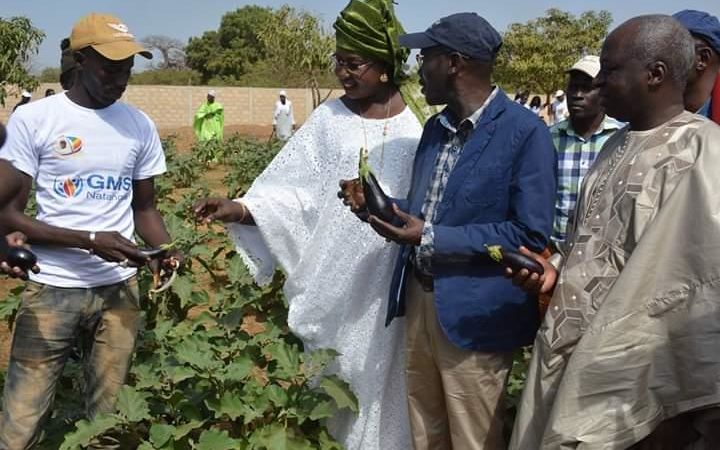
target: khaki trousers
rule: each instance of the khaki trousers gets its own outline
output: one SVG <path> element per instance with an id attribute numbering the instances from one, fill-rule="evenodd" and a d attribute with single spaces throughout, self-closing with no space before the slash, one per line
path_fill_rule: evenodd
<path id="1" fill-rule="evenodd" d="M 505 385 L 512 363 L 512 353 L 484 353 L 461 349 L 450 342 L 442 330 L 437 318 L 432 292 L 425 292 L 416 278 L 411 275 L 407 282 L 406 324 L 407 378 L 408 400 L 412 437 L 415 450 L 502 450 L 507 449 L 502 435 L 503 426 Z"/>

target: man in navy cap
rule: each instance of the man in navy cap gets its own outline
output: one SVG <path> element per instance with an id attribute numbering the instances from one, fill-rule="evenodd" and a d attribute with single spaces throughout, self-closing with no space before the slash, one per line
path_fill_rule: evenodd
<path id="1" fill-rule="evenodd" d="M 418 59 L 423 92 L 429 105 L 447 104 L 446 109 L 428 120 L 415 158 L 413 180 L 407 200 L 396 200 L 397 223 L 391 224 L 371 215 L 369 222 L 380 235 L 402 245 L 391 288 L 387 322 L 406 312 L 407 383 L 414 449 L 503 449 L 503 393 L 515 350 L 532 342 L 538 326 L 538 302 L 503 277 L 504 268 L 490 259 L 486 246 L 498 245 L 515 251 L 520 245 L 540 251 L 546 247 L 552 228 L 556 184 L 555 173 L 556 155 L 548 129 L 534 113 L 510 100 L 502 90 L 491 83 L 494 61 L 502 43 L 500 35 L 486 20 L 474 13 L 459 13 L 440 19 L 424 32 L 399 36 L 401 44 L 421 50 Z M 354 210 L 363 205 L 352 204 Z"/>
<path id="2" fill-rule="evenodd" d="M 694 10 L 683 10 L 672 16 L 685 26 L 694 38 L 696 59 L 694 70 L 689 80 L 685 93 L 685 106 L 688 111 L 695 112 L 710 118 L 711 104 L 710 97 L 720 71 L 720 22 L 718 18 L 705 12 Z"/>

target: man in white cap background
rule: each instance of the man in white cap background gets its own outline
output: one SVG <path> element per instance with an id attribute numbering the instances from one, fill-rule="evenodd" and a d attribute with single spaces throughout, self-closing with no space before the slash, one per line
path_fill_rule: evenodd
<path id="1" fill-rule="evenodd" d="M 196 137 L 200 143 L 214 140 L 219 141 L 223 141 L 224 113 L 223 105 L 216 101 L 217 91 L 210 89 L 207 94 L 206 102 L 202 104 L 195 114 L 193 126 Z"/>
<path id="2" fill-rule="evenodd" d="M 76 64 L 75 82 L 68 91 L 26 105 L 11 116 L 8 125 L 8 139 L 0 154 L 22 173 L 22 187 L 6 213 L 10 228 L 25 233 L 43 271 L 30 275 L 15 322 L 10 359 L 4 387 L 0 425 L 0 449 L 29 449 L 37 442 L 44 419 L 50 411 L 58 378 L 76 340 L 87 349 L 85 391 L 86 415 L 91 418 L 102 412 L 113 412 L 117 394 L 127 375 L 140 321 L 139 292 L 135 269 L 149 261 L 133 240 L 134 232 L 149 246 L 158 247 L 171 241 L 155 202 L 154 177 L 166 171 L 163 149 L 154 123 L 142 111 L 118 101 L 126 89 L 136 53 L 150 59 L 153 55 L 136 43 L 127 26 L 114 16 L 93 13 L 78 20 L 71 33 L 70 45 Z M 33 180 L 39 213 L 35 219 L 23 214 Z M 183 258 L 172 250 L 161 264 L 178 268 Z"/>
<path id="3" fill-rule="evenodd" d="M 569 216 L 574 210 L 580 188 L 583 178 L 595 160 L 603 145 L 612 134 L 622 126 L 619 122 L 605 115 L 598 96 L 598 89 L 591 84 L 600 70 L 600 61 L 598 56 L 589 55 L 580 59 L 568 70 L 567 95 L 566 103 L 569 117 L 552 126 L 550 130 L 558 157 L 558 189 L 552 238 L 554 245 L 559 248 L 565 239 Z"/>
<path id="4" fill-rule="evenodd" d="M 13 107 L 13 113 L 21 106 L 26 104 L 30 102 L 32 98 L 32 94 L 28 91 L 27 90 L 23 90 L 21 94 L 21 98 L 19 102 Z"/>
<path id="5" fill-rule="evenodd" d="M 568 117 L 568 113 L 567 104 L 565 96 L 565 92 L 562 90 L 557 90 L 554 95 L 555 99 L 551 102 L 550 106 L 549 117 L 549 124 L 552 125 L 564 120 Z"/>
<path id="6" fill-rule="evenodd" d="M 276 102 L 273 114 L 273 132 L 277 138 L 283 141 L 287 141 L 291 136 L 295 129 L 295 121 L 293 111 L 292 102 L 287 98 L 287 94 L 285 90 L 281 90 L 279 93 L 279 98 Z"/>

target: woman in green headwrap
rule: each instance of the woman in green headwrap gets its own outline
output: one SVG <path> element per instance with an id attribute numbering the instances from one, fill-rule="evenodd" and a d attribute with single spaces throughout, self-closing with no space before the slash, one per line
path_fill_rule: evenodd
<path id="1" fill-rule="evenodd" d="M 360 147 L 369 149 L 369 163 L 385 191 L 394 197 L 404 197 L 409 189 L 414 155 L 422 130 L 415 106 L 409 107 L 402 93 L 406 77 L 401 70 L 409 51 L 398 46 L 397 37 L 402 31 L 390 0 L 352 0 L 336 20 L 337 46 L 334 56 L 335 74 L 346 92 L 342 98 L 327 101 L 317 108 L 255 182 L 244 197 L 236 200 L 206 199 L 195 205 L 200 219 L 230 222 L 229 229 L 241 255 L 259 283 L 269 281 L 278 264 L 285 272 L 287 279 L 284 289 L 289 305 L 288 325 L 303 340 L 306 350 L 331 347 L 340 353 L 333 370 L 351 386 L 359 401 L 359 412 L 342 411 L 329 420 L 328 427 L 332 435 L 348 450 L 405 450 L 411 448 L 404 379 L 403 336 L 402 321 L 396 321 L 386 329 L 384 325 L 384 313 L 397 246 L 382 239 L 365 223 L 361 222 L 337 199 L 338 181 L 357 177 Z"/>

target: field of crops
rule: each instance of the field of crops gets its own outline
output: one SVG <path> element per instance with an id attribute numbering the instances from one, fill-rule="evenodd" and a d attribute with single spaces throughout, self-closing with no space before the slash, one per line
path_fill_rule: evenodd
<path id="1" fill-rule="evenodd" d="M 83 348 L 76 348 L 59 383 L 54 409 L 40 449 L 79 449 L 96 443 L 116 445 L 122 449 L 279 450 L 340 449 L 321 423 L 343 407 L 357 412 L 357 401 L 344 381 L 323 371 L 336 355 L 331 349 L 303 354 L 302 343 L 287 330 L 287 306 L 282 294 L 283 275 L 278 272 L 271 284 L 261 287 L 255 285 L 221 226 L 201 227 L 191 219 L 192 202 L 209 194 L 239 197 L 279 150 L 280 143 L 235 135 L 221 144 L 194 145 L 189 151 L 178 152 L 176 142 L 188 146 L 186 135 L 164 139 L 169 172 L 156 181 L 158 204 L 173 239 L 187 257 L 187 266 L 169 290 L 154 298 L 142 297 L 144 323 L 130 377 L 118 398 L 118 413 L 100 416 L 90 422 L 82 419 L 82 370 Z M 511 426 L 517 395 L 523 387 L 527 350 L 519 354 L 508 385 L 509 401 L 507 424 Z M 18 285 L 0 305 L 0 318 L 12 325 L 22 287 Z M 152 279 L 146 269 L 140 273 L 141 292 L 146 292 Z"/>
<path id="2" fill-rule="evenodd" d="M 157 198 L 171 236 L 187 256 L 187 268 L 168 291 L 152 299 L 142 298 L 144 322 L 130 378 L 119 396 L 117 413 L 99 416 L 91 422 L 82 419 L 82 347 L 75 350 L 59 384 L 53 413 L 41 449 L 77 449 L 96 443 L 117 443 L 119 448 L 224 450 L 229 449 L 340 449 L 321 424 L 322 419 L 332 416 L 338 408 L 357 409 L 356 399 L 341 378 L 323 375 L 323 369 L 336 356 L 331 349 L 304 354 L 301 343 L 287 331 L 287 308 L 281 290 L 282 274 L 278 273 L 273 282 L 262 288 L 255 285 L 227 238 L 223 228 L 198 226 L 191 218 L 191 204 L 209 193 L 208 183 L 222 181 L 227 195 L 233 197 L 241 194 L 278 151 L 280 144 L 244 138 L 236 135 L 221 145 L 199 145 L 184 153 L 177 152 L 172 138 L 165 140 L 168 173 L 157 181 Z M 11 323 L 19 301 L 20 286 L 0 306 L 0 315 Z M 141 291 L 147 292 L 151 277 L 146 270 L 141 272 Z"/>

